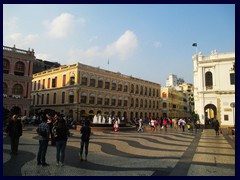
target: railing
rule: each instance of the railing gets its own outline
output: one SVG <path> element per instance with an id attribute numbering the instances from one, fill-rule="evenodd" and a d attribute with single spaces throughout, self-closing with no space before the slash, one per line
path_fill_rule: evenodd
<path id="1" fill-rule="evenodd" d="M 34 55 L 34 51 L 33 48 L 31 52 L 30 49 L 28 51 L 20 49 L 15 48 L 15 46 L 12 48 L 13 47 L 3 46 L 3 50 L 8 51 L 16 52 L 17 53 L 30 55 Z"/>

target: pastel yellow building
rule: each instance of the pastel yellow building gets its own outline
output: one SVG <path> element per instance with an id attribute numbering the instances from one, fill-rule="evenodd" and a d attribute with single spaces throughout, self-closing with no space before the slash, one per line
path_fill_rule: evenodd
<path id="1" fill-rule="evenodd" d="M 78 120 L 87 116 L 93 116 L 97 114 L 100 114 L 104 116 L 117 116 L 129 121 L 131 119 L 135 117 L 149 117 L 151 116 L 160 117 L 160 97 L 161 85 L 156 83 L 125 75 L 86 65 L 79 63 L 76 64 L 68 65 L 33 74 L 32 87 L 32 106 L 35 108 L 41 108 L 41 110 L 48 109 L 52 109 L 71 118 Z"/>
<path id="2" fill-rule="evenodd" d="M 189 117 L 189 114 L 187 110 L 188 105 L 187 104 L 187 99 L 186 94 L 180 91 L 178 91 L 173 87 L 162 87 L 161 90 L 161 101 L 162 113 L 163 117 L 174 118 L 182 118 Z"/>

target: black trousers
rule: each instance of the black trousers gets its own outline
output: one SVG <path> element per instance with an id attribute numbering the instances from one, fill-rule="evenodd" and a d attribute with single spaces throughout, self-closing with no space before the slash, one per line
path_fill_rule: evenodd
<path id="1" fill-rule="evenodd" d="M 18 152 L 19 138 L 20 137 L 16 137 L 12 136 L 14 137 L 10 137 L 11 141 L 11 153 L 13 154 L 17 154 Z"/>

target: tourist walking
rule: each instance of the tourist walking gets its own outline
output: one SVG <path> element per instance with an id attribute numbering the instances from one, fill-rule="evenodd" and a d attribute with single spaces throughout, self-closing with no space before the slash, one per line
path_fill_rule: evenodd
<path id="1" fill-rule="evenodd" d="M 46 158 L 45 158 L 47 151 L 49 138 L 50 130 L 49 126 L 47 122 L 47 116 L 43 116 L 42 122 L 39 126 L 37 132 L 38 130 L 39 138 L 39 148 L 37 158 L 37 165 L 47 166 L 50 165 L 46 163 Z"/>
<path id="2" fill-rule="evenodd" d="M 214 131 L 215 129 L 216 136 L 219 136 L 219 131 L 220 125 L 218 120 L 215 120 L 214 127 Z"/>
<path id="3" fill-rule="evenodd" d="M 56 129 L 56 134 L 55 138 L 56 142 L 56 165 L 59 166 L 64 166 L 65 153 L 65 149 L 67 144 L 67 141 L 69 133 L 69 128 L 68 128 L 64 119 L 60 119 L 58 122 L 58 124 L 55 129 Z"/>
<path id="4" fill-rule="evenodd" d="M 144 130 L 143 131 L 143 126 L 142 117 L 140 117 L 140 119 L 138 121 L 139 126 L 138 127 L 138 131 L 137 129 L 138 132 L 141 131 L 143 132 Z"/>
<path id="5" fill-rule="evenodd" d="M 184 132 L 185 132 L 185 128 L 186 122 L 183 118 L 181 122 L 182 130 Z"/>
<path id="6" fill-rule="evenodd" d="M 165 119 L 164 117 L 163 124 L 165 131 L 167 131 L 167 126 L 168 122 L 166 117 Z"/>
<path id="7" fill-rule="evenodd" d="M 9 124 L 7 125 L 6 132 L 9 136 L 11 141 L 11 155 L 17 155 L 18 153 L 18 148 L 20 136 L 22 136 L 22 124 L 20 118 L 19 120 L 17 116 L 15 113 L 9 121 Z"/>
<path id="8" fill-rule="evenodd" d="M 80 131 L 82 135 L 81 138 L 80 153 L 80 160 L 82 161 L 84 160 L 82 156 L 83 154 L 83 150 L 85 146 L 85 161 L 87 161 L 88 149 L 90 137 L 91 134 L 90 121 L 86 121 L 84 125 L 84 127 L 83 125 Z"/>

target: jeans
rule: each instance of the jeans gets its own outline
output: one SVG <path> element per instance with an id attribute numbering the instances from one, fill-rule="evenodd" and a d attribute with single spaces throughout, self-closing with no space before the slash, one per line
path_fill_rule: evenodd
<path id="1" fill-rule="evenodd" d="M 64 163 L 65 154 L 65 150 L 67 142 L 66 140 L 59 140 L 57 141 L 56 142 L 56 159 L 58 163 L 60 163 L 58 162 Z"/>
<path id="2" fill-rule="evenodd" d="M 80 154 L 81 158 L 82 157 L 84 145 L 85 145 L 85 155 L 87 158 L 88 153 L 88 149 L 89 141 L 85 141 L 81 140 Z"/>
<path id="3" fill-rule="evenodd" d="M 39 149 L 38 153 L 37 160 L 38 163 L 42 163 L 42 164 L 46 163 L 46 159 L 45 158 L 47 150 L 48 144 L 48 140 L 39 140 Z"/>

